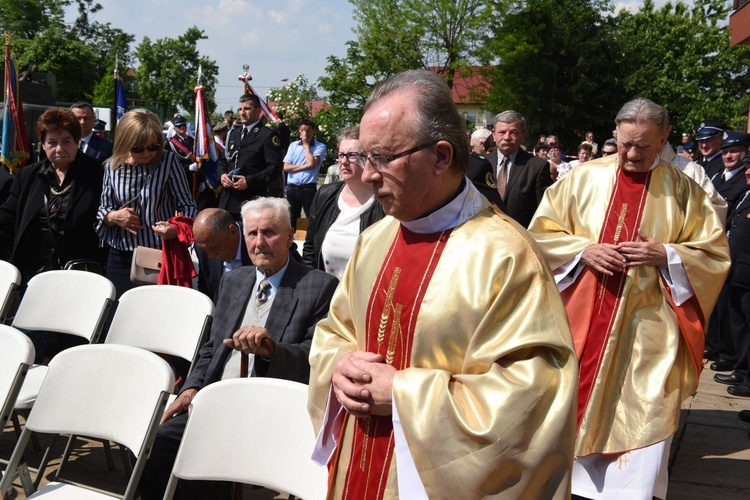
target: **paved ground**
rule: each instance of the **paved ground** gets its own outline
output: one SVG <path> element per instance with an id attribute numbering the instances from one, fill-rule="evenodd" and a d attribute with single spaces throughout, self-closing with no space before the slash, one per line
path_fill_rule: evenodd
<path id="1" fill-rule="evenodd" d="M 703 500 L 707 499 L 744 500 L 750 498 L 750 425 L 739 420 L 737 414 L 740 409 L 750 409 L 750 398 L 736 398 L 726 393 L 726 386 L 713 382 L 714 373 L 706 367 L 701 377 L 701 383 L 697 394 L 684 402 L 680 427 L 673 441 L 670 463 L 670 482 L 668 500 Z M 119 451 L 115 450 L 115 471 L 107 471 L 101 445 L 94 441 L 86 441 L 78 449 L 66 471 L 66 477 L 83 481 L 93 481 L 97 486 L 122 491 L 125 484 L 124 469 Z M 267 490 L 245 487 L 245 499 L 263 499 L 286 498 L 286 495 Z M 7 427 L 0 438 L 0 458 L 9 458 L 14 439 L 12 428 Z M 41 452 L 29 451 L 30 463 L 38 463 Z M 17 480 L 13 498 L 25 498 Z M 44 477 L 45 482 L 53 478 L 54 467 Z M 43 436 L 41 440 L 42 445 L 50 441 Z M 63 442 L 57 445 L 62 450 Z M 51 464 L 57 466 L 57 460 Z"/>

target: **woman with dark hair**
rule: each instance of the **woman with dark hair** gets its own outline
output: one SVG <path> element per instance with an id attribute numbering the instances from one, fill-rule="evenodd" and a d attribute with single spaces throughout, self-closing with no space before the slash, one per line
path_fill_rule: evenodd
<path id="1" fill-rule="evenodd" d="M 100 238 L 111 247 L 107 261 L 106 275 L 115 285 L 118 299 L 125 291 L 135 286 L 130 280 L 130 271 L 134 250 L 138 245 L 161 250 L 163 241 L 177 238 L 176 229 L 168 222 L 176 213 L 193 219 L 196 215 L 196 206 L 192 198 L 183 169 L 174 153 L 164 151 L 162 129 L 159 119 L 153 112 L 143 109 L 135 109 L 125 114 L 117 126 L 112 157 L 105 162 L 104 175 L 100 207 L 97 215 L 96 230 Z"/>
<path id="2" fill-rule="evenodd" d="M 344 130 L 340 133 L 337 159 L 343 181 L 322 185 L 315 195 L 312 202 L 302 260 L 308 266 L 325 271 L 341 279 L 347 263 L 352 254 L 358 236 L 363 230 L 384 217 L 384 212 L 381 206 L 374 198 L 372 187 L 362 181 L 362 169 L 358 161 L 358 155 L 362 154 L 359 138 L 359 127 L 355 126 Z"/>
<path id="3" fill-rule="evenodd" d="M 78 147 L 81 135 L 81 128 L 75 115 L 69 110 L 51 107 L 40 116 L 37 125 L 40 140 L 46 155 L 46 159 L 23 168 L 15 175 L 8 198 L 0 207 L 0 257 L 7 259 L 20 269 L 24 286 L 35 274 L 43 271 L 62 268 L 68 261 L 81 259 L 94 260 L 102 266 L 104 257 L 94 226 L 102 188 L 102 170 L 97 161 L 84 154 Z"/>
<path id="4" fill-rule="evenodd" d="M 104 253 L 94 229 L 101 192 L 103 172 L 99 162 L 78 149 L 82 129 L 72 110 L 51 107 L 41 115 L 36 126 L 47 159 L 22 168 L 14 177 L 8 198 L 0 207 L 0 257 L 14 263 L 21 273 L 23 289 L 33 276 L 41 272 L 63 268 L 68 261 L 79 260 L 94 261 L 101 267 L 104 263 Z M 25 332 L 34 343 L 37 363 L 45 362 L 61 350 L 84 341 L 80 338 L 39 331 Z"/>

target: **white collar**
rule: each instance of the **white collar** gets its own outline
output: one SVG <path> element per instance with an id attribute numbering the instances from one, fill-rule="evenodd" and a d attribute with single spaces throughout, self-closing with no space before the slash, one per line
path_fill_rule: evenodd
<path id="1" fill-rule="evenodd" d="M 422 234 L 429 234 L 453 228 L 468 220 L 479 212 L 482 204 L 482 198 L 478 190 L 474 187 L 473 183 L 464 177 L 464 188 L 455 198 L 446 205 L 426 216 L 412 221 L 401 221 L 401 224 L 407 229 L 415 233 Z"/>

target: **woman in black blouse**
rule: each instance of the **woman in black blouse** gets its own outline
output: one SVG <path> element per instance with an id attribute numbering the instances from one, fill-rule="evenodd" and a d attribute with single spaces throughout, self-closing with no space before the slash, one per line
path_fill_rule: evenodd
<path id="1" fill-rule="evenodd" d="M 36 123 L 40 140 L 46 154 L 46 159 L 22 168 L 14 177 L 8 198 L 0 207 L 0 257 L 11 262 L 20 269 L 24 286 L 35 274 L 43 271 L 62 268 L 68 261 L 80 259 L 94 260 L 103 265 L 103 253 L 94 229 L 102 184 L 102 171 L 97 162 L 78 149 L 82 129 L 75 115 L 69 109 L 51 108 L 44 112 Z"/>

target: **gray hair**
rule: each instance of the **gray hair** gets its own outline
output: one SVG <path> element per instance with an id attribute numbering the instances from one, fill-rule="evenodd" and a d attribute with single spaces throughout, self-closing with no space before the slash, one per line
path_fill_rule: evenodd
<path id="1" fill-rule="evenodd" d="M 481 144 L 485 142 L 486 140 L 493 133 L 488 129 L 482 128 L 474 131 L 471 135 L 471 145 L 473 146 Z"/>
<path id="2" fill-rule="evenodd" d="M 357 123 L 356 125 L 345 127 L 340 130 L 337 139 L 337 143 L 339 143 L 343 140 L 347 139 L 352 140 L 359 140 L 359 126 Z"/>
<path id="3" fill-rule="evenodd" d="M 648 99 L 642 98 L 637 98 L 626 103 L 619 111 L 615 119 L 616 126 L 619 128 L 620 124 L 624 122 L 628 123 L 651 122 L 657 125 L 660 131 L 664 133 L 668 130 L 669 124 L 669 112 L 663 107 Z"/>
<path id="4" fill-rule="evenodd" d="M 495 123 L 501 122 L 504 123 L 509 124 L 517 122 L 520 122 L 522 130 L 525 131 L 527 126 L 526 119 L 519 112 L 512 110 L 507 110 L 500 113 L 495 116 Z"/>
<path id="5" fill-rule="evenodd" d="M 375 103 L 392 93 L 399 91 L 414 90 L 414 118 L 411 128 L 408 132 L 412 135 L 417 145 L 434 143 L 441 140 L 449 143 L 453 147 L 452 169 L 463 175 L 468 174 L 470 149 L 464 118 L 458 111 L 450 88 L 444 80 L 434 72 L 426 70 L 409 70 L 393 76 L 377 85 L 364 106 L 364 113 Z"/>
<path id="6" fill-rule="evenodd" d="M 245 218 L 252 212 L 264 211 L 269 209 L 274 212 L 274 218 L 281 230 L 288 230 L 292 229 L 290 215 L 290 204 L 286 199 L 273 197 L 260 197 L 243 203 L 241 209 L 241 216 L 244 222 Z"/>

